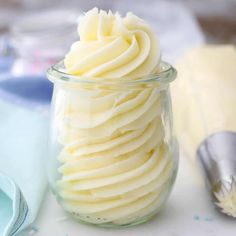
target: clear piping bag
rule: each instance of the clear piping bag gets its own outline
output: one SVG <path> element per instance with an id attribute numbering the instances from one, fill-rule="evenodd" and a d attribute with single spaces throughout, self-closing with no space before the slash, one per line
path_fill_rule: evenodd
<path id="1" fill-rule="evenodd" d="M 234 217 L 236 217 L 236 48 L 231 45 L 206 45 L 191 50 L 180 60 L 176 67 L 178 71 L 178 78 L 172 87 L 172 96 L 173 102 L 175 127 L 180 144 L 191 159 L 199 161 L 205 174 L 205 178 L 209 189 L 213 196 L 213 200 L 222 212 Z"/>

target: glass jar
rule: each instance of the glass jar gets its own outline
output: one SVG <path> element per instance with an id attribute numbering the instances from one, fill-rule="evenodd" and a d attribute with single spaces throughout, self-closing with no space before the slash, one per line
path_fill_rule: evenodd
<path id="1" fill-rule="evenodd" d="M 172 131 L 172 116 L 171 101 L 169 91 L 169 83 L 176 78 L 176 70 L 168 64 L 163 62 L 160 66 L 160 72 L 155 74 L 132 81 L 123 79 L 115 80 L 107 80 L 100 78 L 86 78 L 67 74 L 62 62 L 48 69 L 48 77 L 54 84 L 49 148 L 48 173 L 50 185 L 60 204 L 66 212 L 80 221 L 98 225 L 104 227 L 111 227 L 135 225 L 146 221 L 158 212 L 166 201 L 176 177 L 178 158 L 178 150 Z"/>
<path id="2" fill-rule="evenodd" d="M 15 55 L 14 62 L 12 66 L 11 73 L 14 75 L 23 75 L 27 74 L 34 75 L 44 75 L 47 68 L 63 58 L 70 46 L 78 37 L 76 30 L 78 16 L 82 12 L 69 8 L 65 9 L 59 8 L 54 9 L 49 9 L 31 13 L 21 17 L 10 26 L 8 38 L 8 43 Z"/>

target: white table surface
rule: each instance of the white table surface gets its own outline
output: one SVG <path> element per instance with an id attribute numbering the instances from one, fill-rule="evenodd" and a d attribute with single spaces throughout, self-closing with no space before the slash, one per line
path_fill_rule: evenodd
<path id="1" fill-rule="evenodd" d="M 178 176 L 171 195 L 164 209 L 155 217 L 147 223 L 129 228 L 117 229 L 104 229 L 75 222 L 67 217 L 56 202 L 53 195 L 49 191 L 46 195 L 38 218 L 31 229 L 23 233 L 23 236 L 31 235 L 40 236 L 114 236 L 119 235 L 130 236 L 134 235 L 136 236 L 143 235 L 147 236 L 151 235 L 170 236 L 236 236 L 236 220 L 225 216 L 217 212 L 212 203 L 201 177 L 197 171 L 197 168 L 192 165 L 188 159 L 181 155 Z"/>

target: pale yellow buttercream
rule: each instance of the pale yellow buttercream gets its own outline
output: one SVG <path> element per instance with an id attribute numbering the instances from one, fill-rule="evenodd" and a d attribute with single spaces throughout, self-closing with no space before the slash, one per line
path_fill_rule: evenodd
<path id="1" fill-rule="evenodd" d="M 94 9 L 86 13 L 79 23 L 78 32 L 79 32 L 80 40 L 72 45 L 70 52 L 65 56 L 65 65 L 68 73 L 77 75 L 81 75 L 91 77 L 114 78 L 120 79 L 121 77 L 134 78 L 139 78 L 145 75 L 148 75 L 155 71 L 160 61 L 160 52 L 156 37 L 147 23 L 130 12 L 123 18 L 118 13 L 114 14 L 110 12 L 100 11 L 96 8 Z"/>
<path id="2" fill-rule="evenodd" d="M 111 89 L 109 86 L 103 85 L 103 89 L 89 86 L 65 87 L 61 86 L 57 88 L 55 103 L 55 122 L 58 129 L 58 140 L 62 147 L 59 157 L 60 166 L 58 170 L 61 175 L 57 185 L 62 204 L 67 211 L 76 215 L 80 218 L 92 223 L 102 223 L 127 224 L 152 213 L 161 206 L 168 190 L 168 185 L 173 173 L 173 158 L 170 153 L 170 148 L 165 134 L 164 117 L 167 95 L 165 91 L 160 92 L 157 88 Z M 70 52 L 66 55 L 65 64 L 67 72 L 71 74 L 89 77 L 101 77 L 107 79 L 121 80 L 125 78 L 136 79 L 154 72 L 160 63 L 160 54 L 157 41 L 149 26 L 144 21 L 130 13 L 124 19 L 119 15 L 93 9 L 87 13 L 80 22 L 79 28 L 80 40 L 72 45 Z"/>

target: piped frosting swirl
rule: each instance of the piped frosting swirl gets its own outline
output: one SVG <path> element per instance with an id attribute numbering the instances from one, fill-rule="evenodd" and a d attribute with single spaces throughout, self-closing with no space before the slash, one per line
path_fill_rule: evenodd
<path id="1" fill-rule="evenodd" d="M 60 163 L 59 169 L 60 177 L 57 183 L 61 203 L 67 211 L 88 222 L 98 224 L 111 223 L 120 225 L 131 223 L 153 213 L 161 206 L 169 188 L 168 184 L 173 173 L 173 162 L 165 136 L 165 127 L 163 119 L 163 114 L 165 110 L 166 94 L 153 87 L 119 90 L 104 85 L 102 89 L 83 86 L 71 87 L 58 87 L 55 102 L 55 121 L 58 128 L 58 142 L 63 146 L 58 158 Z M 130 13 L 123 18 L 118 14 L 106 13 L 95 8 L 87 13 L 80 21 L 79 28 L 80 41 L 73 44 L 70 51 L 65 58 L 66 69 L 69 74 L 88 77 L 121 80 L 126 78 L 131 79 L 137 79 L 155 72 L 160 62 L 160 54 L 157 41 L 149 26 L 141 19 Z"/>
<path id="2" fill-rule="evenodd" d="M 129 13 L 123 18 L 117 13 L 113 15 L 111 11 L 107 12 L 94 8 L 83 16 L 80 21 L 78 29 L 80 40 L 74 43 L 65 58 L 65 65 L 68 73 L 70 74 L 91 77 L 99 77 L 111 79 L 118 79 L 126 77 L 130 79 L 139 78 L 143 76 L 148 75 L 154 72 L 158 66 L 160 61 L 160 52 L 156 37 L 146 22 L 133 14 Z"/>

